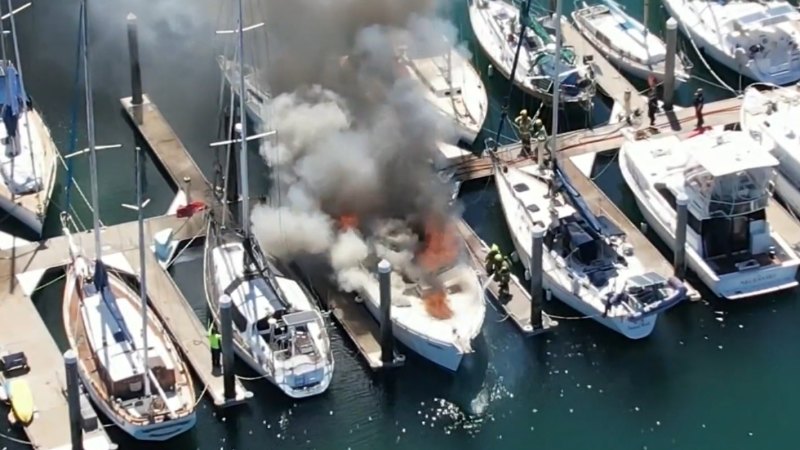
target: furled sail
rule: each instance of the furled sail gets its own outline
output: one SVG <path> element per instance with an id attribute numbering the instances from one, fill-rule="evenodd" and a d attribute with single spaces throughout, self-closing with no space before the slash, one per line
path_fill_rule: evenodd
<path id="1" fill-rule="evenodd" d="M 23 108 L 27 98 L 23 89 L 18 72 L 9 62 L 2 68 L 0 68 L 0 79 L 2 79 L 2 89 L 0 89 L 0 108 L 2 108 L 2 116 L 8 137 L 15 137 L 20 114 L 23 112 Z"/>

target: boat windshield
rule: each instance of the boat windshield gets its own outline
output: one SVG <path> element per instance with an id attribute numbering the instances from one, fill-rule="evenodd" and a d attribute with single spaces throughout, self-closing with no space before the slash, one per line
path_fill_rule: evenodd
<path id="1" fill-rule="evenodd" d="M 691 188 L 706 206 L 706 213 L 708 217 L 735 216 L 746 214 L 766 208 L 773 188 L 774 170 L 770 167 L 761 167 L 724 175 L 710 179 L 706 176 L 704 182 L 690 183 Z"/>

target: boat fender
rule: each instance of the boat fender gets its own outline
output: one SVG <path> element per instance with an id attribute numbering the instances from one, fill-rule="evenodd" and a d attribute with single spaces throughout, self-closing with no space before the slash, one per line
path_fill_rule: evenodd
<path id="1" fill-rule="evenodd" d="M 9 401 L 8 390 L 5 383 L 1 384 L 0 385 L 0 401 L 7 402 Z"/>

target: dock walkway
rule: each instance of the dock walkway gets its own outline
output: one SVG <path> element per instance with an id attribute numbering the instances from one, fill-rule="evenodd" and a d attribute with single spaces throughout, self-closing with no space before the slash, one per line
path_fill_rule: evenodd
<path id="1" fill-rule="evenodd" d="M 542 327 L 534 329 L 531 322 L 531 297 L 528 290 L 524 288 L 516 276 L 512 275 L 512 281 L 509 285 L 510 298 L 501 301 L 498 284 L 493 281 L 489 282 L 488 287 L 489 292 L 494 300 L 505 312 L 525 335 L 534 335 L 544 333 L 559 324 L 543 311 L 541 312 Z M 457 221 L 457 227 L 466 244 L 474 266 L 479 273 L 482 284 L 486 283 L 488 276 L 486 272 L 484 263 L 488 250 L 486 245 L 469 225 L 463 220 Z"/>

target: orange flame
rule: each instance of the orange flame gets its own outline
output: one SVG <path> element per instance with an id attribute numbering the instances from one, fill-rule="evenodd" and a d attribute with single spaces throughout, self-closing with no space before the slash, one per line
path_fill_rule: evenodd
<path id="1" fill-rule="evenodd" d="M 340 228 L 344 231 L 357 228 L 359 224 L 359 218 L 354 214 L 342 214 L 338 219 L 338 224 Z"/>
<path id="2" fill-rule="evenodd" d="M 432 274 L 456 261 L 459 249 L 459 242 L 454 224 L 450 223 L 445 224 L 430 219 L 426 224 L 425 231 L 425 246 L 422 252 L 418 256 L 418 264 L 425 270 Z"/>
<path id="3" fill-rule="evenodd" d="M 453 313 L 447 302 L 447 295 L 443 290 L 435 289 L 424 295 L 423 300 L 425 304 L 426 311 L 433 317 L 440 320 L 445 320 L 452 317 Z"/>

